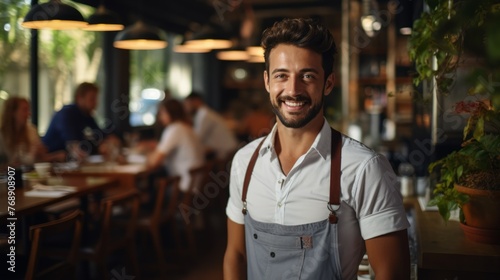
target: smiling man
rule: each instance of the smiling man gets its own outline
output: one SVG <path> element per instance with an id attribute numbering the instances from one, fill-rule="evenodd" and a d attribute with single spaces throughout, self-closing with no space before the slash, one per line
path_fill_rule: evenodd
<path id="1" fill-rule="evenodd" d="M 369 148 L 331 128 L 323 115 L 323 100 L 332 90 L 334 83 L 333 65 L 336 48 L 332 35 L 325 26 L 311 19 L 285 19 L 264 31 L 262 42 L 265 60 L 264 80 L 277 121 L 271 133 L 266 137 L 255 140 L 237 152 L 231 165 L 230 196 L 226 211 L 228 218 L 228 240 L 224 261 L 224 279 L 356 279 L 358 266 L 366 251 L 377 279 L 409 279 L 410 266 L 407 233 L 408 222 L 392 168 L 386 159 Z"/>

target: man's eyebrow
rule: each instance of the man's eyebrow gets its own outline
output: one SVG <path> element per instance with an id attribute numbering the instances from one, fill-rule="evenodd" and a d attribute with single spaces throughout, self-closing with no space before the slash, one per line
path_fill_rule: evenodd
<path id="1" fill-rule="evenodd" d="M 305 68 L 298 71 L 301 73 L 312 72 L 317 74 L 320 72 L 314 68 Z M 275 68 L 271 73 L 273 74 L 279 72 L 287 72 L 285 73 L 291 72 L 287 69 L 283 68 Z"/>
<path id="2" fill-rule="evenodd" d="M 318 71 L 314 68 L 303 68 L 305 69 L 301 69 L 300 72 L 303 73 L 308 72 L 312 72 L 317 74 L 320 72 Z"/>
<path id="3" fill-rule="evenodd" d="M 271 73 L 273 74 L 279 72 L 288 72 L 290 71 L 284 68 L 276 68 L 278 69 L 274 69 Z"/>

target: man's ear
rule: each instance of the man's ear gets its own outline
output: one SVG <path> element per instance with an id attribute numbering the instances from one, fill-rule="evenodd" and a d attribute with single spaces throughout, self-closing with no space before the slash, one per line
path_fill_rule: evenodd
<path id="1" fill-rule="evenodd" d="M 325 96 L 330 94 L 333 89 L 335 80 L 335 76 L 334 73 L 331 73 L 328 77 L 325 82 L 324 93 L 323 93 Z"/>
<path id="2" fill-rule="evenodd" d="M 265 81 L 265 87 L 267 92 L 270 93 L 269 82 L 269 76 L 267 71 L 265 70 L 263 73 L 264 83 Z"/>

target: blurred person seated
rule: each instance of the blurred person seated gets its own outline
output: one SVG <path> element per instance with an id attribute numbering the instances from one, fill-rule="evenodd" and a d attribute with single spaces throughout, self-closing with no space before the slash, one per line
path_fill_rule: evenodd
<path id="1" fill-rule="evenodd" d="M 191 115 L 193 123 L 194 130 L 204 145 L 206 154 L 208 159 L 216 158 L 219 159 L 225 159 L 236 151 L 238 144 L 236 136 L 230 129 L 221 115 L 208 107 L 200 94 L 196 92 L 193 92 L 184 99 L 184 107 L 187 113 Z"/>
<path id="2" fill-rule="evenodd" d="M 63 161 L 65 158 L 65 152 L 48 153 L 39 136 L 36 127 L 29 122 L 30 114 L 30 103 L 26 98 L 14 96 L 5 101 L 2 112 L 0 127 L 0 164 L 16 166 L 31 166 L 34 162 L 49 161 Z"/>
<path id="3" fill-rule="evenodd" d="M 99 127 L 94 118 L 93 114 L 97 106 L 97 102 L 99 90 L 98 86 L 93 83 L 84 82 L 77 87 L 74 94 L 74 104 L 65 105 L 60 111 L 55 113 L 45 135 L 42 139 L 43 143 L 47 146 L 49 152 L 62 151 L 67 150 L 75 156 L 80 158 L 88 155 L 101 153 L 107 155 L 110 145 L 102 145 L 108 141 L 117 145 L 121 142 L 116 136 L 106 133 Z M 78 151 L 70 150 L 76 148 Z M 67 147 L 71 145 L 74 147 Z"/>
<path id="4" fill-rule="evenodd" d="M 189 170 L 203 165 L 205 161 L 202 144 L 190 125 L 188 119 L 181 102 L 174 99 L 165 99 L 159 104 L 158 113 L 158 121 L 164 128 L 160 139 L 149 153 L 147 159 L 147 165 L 151 168 L 165 167 L 166 175 L 173 176 L 181 176 L 180 189 L 185 192 L 189 188 L 190 180 Z M 151 148 L 151 142 L 147 142 L 145 146 Z"/>

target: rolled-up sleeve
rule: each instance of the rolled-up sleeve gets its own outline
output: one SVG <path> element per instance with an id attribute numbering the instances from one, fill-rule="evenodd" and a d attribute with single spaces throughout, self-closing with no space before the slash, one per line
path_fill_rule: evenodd
<path id="1" fill-rule="evenodd" d="M 241 196 L 243 177 L 239 175 L 242 170 L 246 170 L 246 166 L 242 166 L 241 156 L 241 152 L 238 152 L 234 157 L 233 162 L 231 166 L 230 181 L 230 196 L 227 204 L 226 211 L 226 216 L 234 222 L 240 224 L 244 224 L 244 216 L 242 212 L 243 204 L 241 198 Z"/>
<path id="2" fill-rule="evenodd" d="M 374 237 L 408 228 L 409 224 L 404 207 L 402 197 L 398 187 L 397 177 L 386 158 L 380 155 L 376 155 L 364 163 L 359 170 L 356 181 L 356 211 L 358 216 L 360 227 L 362 237 L 366 240 Z"/>

